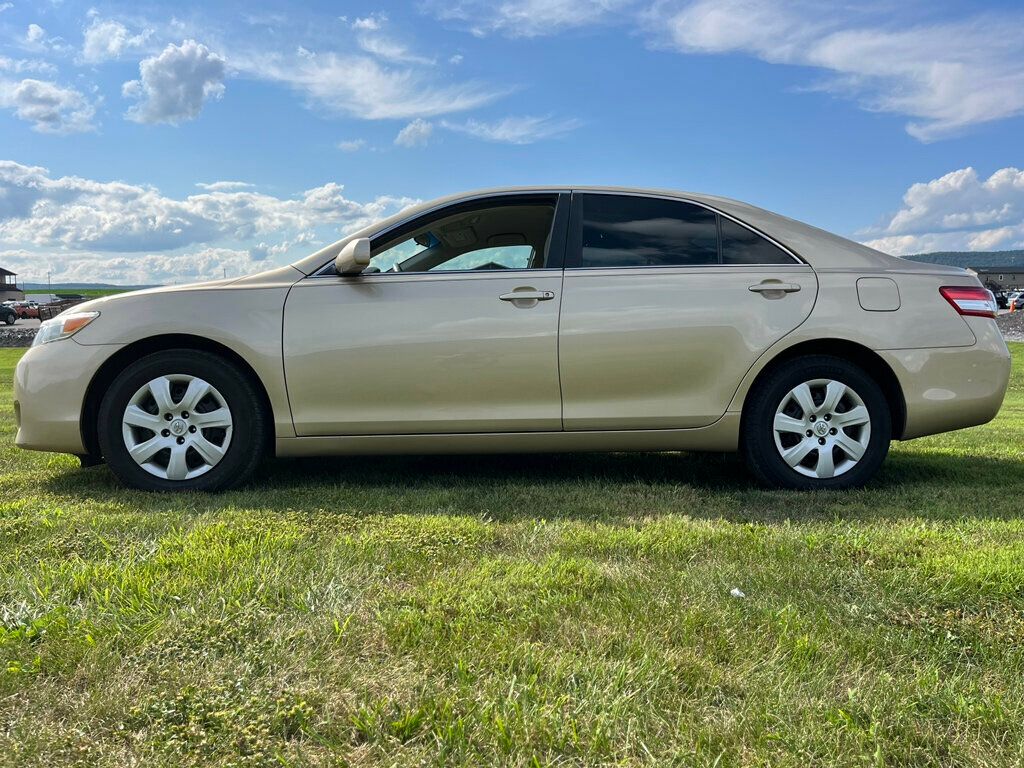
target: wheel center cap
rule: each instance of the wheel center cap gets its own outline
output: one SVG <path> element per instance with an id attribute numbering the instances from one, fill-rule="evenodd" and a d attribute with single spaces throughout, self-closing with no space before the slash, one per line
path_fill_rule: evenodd
<path id="1" fill-rule="evenodd" d="M 176 419 L 171 422 L 169 429 L 172 434 L 176 436 L 180 436 L 185 434 L 188 428 L 187 423 L 181 419 Z"/>
<path id="2" fill-rule="evenodd" d="M 819 436 L 825 436 L 829 432 L 829 428 L 828 424 L 822 421 L 820 421 L 815 423 L 814 428 L 815 433 Z"/>

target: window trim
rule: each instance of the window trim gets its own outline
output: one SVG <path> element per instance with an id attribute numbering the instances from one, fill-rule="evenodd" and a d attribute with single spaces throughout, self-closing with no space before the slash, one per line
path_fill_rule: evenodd
<path id="1" fill-rule="evenodd" d="M 393 239 L 401 238 L 403 232 L 413 232 L 428 221 L 444 218 L 457 212 L 461 209 L 471 210 L 486 207 L 489 201 L 501 201 L 499 205 L 517 205 L 520 200 L 537 202 L 541 199 L 554 198 L 554 210 L 548 248 L 548 262 L 541 268 L 514 268 L 498 270 L 445 270 L 441 272 L 382 272 L 365 275 L 345 276 L 346 280 L 383 276 L 390 279 L 396 276 L 412 277 L 431 275 L 499 275 L 533 273 L 549 270 L 560 271 L 564 269 L 568 237 L 571 199 L 571 192 L 561 189 L 492 193 L 463 199 L 438 205 L 420 213 L 414 217 L 397 222 L 369 235 L 371 243 L 371 252 L 376 249 L 375 243 L 388 244 Z M 306 278 L 339 277 L 333 268 L 333 258 Z"/>
<path id="2" fill-rule="evenodd" d="M 609 191 L 573 190 L 569 226 L 569 241 L 566 245 L 564 269 L 576 271 L 616 270 L 680 269 L 691 270 L 713 267 L 732 269 L 747 268 L 810 266 L 791 249 L 770 236 L 743 221 L 712 206 L 686 197 L 627 191 Z M 723 262 L 721 218 L 715 218 L 718 243 L 718 261 L 710 263 L 686 264 L 582 266 L 582 212 L 583 198 L 588 195 L 610 197 L 638 197 L 647 199 L 686 203 L 705 209 L 729 220 L 763 238 L 793 259 L 793 264 L 758 263 L 728 264 Z"/>

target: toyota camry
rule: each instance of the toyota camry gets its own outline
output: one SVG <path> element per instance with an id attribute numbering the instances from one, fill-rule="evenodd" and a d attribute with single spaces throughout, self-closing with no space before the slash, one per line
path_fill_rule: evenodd
<path id="1" fill-rule="evenodd" d="M 293 264 L 243 278 L 133 292 L 86 302 L 44 323 L 15 371 L 16 444 L 26 449 L 72 453 L 86 464 L 105 462 L 123 483 L 148 490 L 218 490 L 243 482 L 266 456 L 583 451 L 740 451 L 754 476 L 765 484 L 800 489 L 845 488 L 864 484 L 877 472 L 893 439 L 906 440 L 987 422 L 998 412 L 1008 383 L 1011 358 L 995 322 L 995 300 L 973 275 L 959 269 L 898 259 L 799 222 L 733 200 L 683 192 L 572 187 L 477 191 L 427 203 L 359 231 Z"/>

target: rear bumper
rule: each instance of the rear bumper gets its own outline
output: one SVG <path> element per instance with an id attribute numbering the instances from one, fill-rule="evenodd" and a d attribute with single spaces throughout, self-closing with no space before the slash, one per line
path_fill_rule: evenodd
<path id="1" fill-rule="evenodd" d="M 1008 385 L 1011 364 L 1009 351 L 994 321 L 982 318 L 966 318 L 977 340 L 975 346 L 881 351 L 877 352 L 891 367 L 900 383 L 906 403 L 906 423 L 901 439 L 909 439 L 987 423 L 998 413 Z"/>
<path id="2" fill-rule="evenodd" d="M 80 455 L 86 453 L 81 434 L 81 414 L 88 385 L 101 365 L 117 349 L 118 345 L 84 346 L 70 339 L 30 348 L 23 356 L 15 369 L 14 382 L 15 410 L 18 428 L 15 441 L 17 446 L 25 449 L 68 453 Z"/>

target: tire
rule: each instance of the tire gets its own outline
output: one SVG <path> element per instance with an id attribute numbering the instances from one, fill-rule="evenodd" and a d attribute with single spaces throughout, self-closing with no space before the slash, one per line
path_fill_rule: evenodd
<path id="1" fill-rule="evenodd" d="M 243 483 L 253 472 L 261 460 L 271 432 L 263 402 L 253 382 L 231 362 L 215 354 L 194 350 L 169 350 L 149 355 L 128 366 L 115 380 L 102 400 L 98 416 L 98 436 L 103 458 L 122 482 L 137 489 L 156 491 L 220 491 Z M 196 411 L 185 411 L 190 402 Z M 129 445 L 140 460 L 133 458 Z"/>
<path id="2" fill-rule="evenodd" d="M 15 313 L 6 313 L 4 316 L 4 322 L 8 325 L 14 325 L 17 319 Z"/>
<path id="3" fill-rule="evenodd" d="M 741 450 L 748 466 L 758 480 L 768 486 L 803 490 L 852 488 L 862 486 L 875 475 L 888 452 L 892 431 L 890 407 L 878 383 L 859 367 L 843 358 L 821 355 L 797 358 L 783 363 L 757 383 L 747 399 L 741 424 Z"/>

